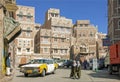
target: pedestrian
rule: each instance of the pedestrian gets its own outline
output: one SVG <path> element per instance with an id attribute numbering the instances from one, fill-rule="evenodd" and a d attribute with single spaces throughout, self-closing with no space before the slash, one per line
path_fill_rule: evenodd
<path id="1" fill-rule="evenodd" d="M 10 75 L 11 73 L 11 68 L 10 59 L 11 53 L 9 52 L 6 58 L 6 75 Z"/>
<path id="2" fill-rule="evenodd" d="M 72 67 L 71 66 L 71 71 L 70 78 L 71 78 L 75 79 L 76 77 L 76 67 L 77 65 L 75 60 L 73 60 Z"/>
<path id="3" fill-rule="evenodd" d="M 73 59 L 72 61 L 71 69 L 70 78 L 74 77 L 73 76 Z"/>
<path id="4" fill-rule="evenodd" d="M 76 71 L 77 77 L 77 79 L 80 79 L 81 75 L 81 66 L 80 61 L 77 61 Z"/>
<path id="5" fill-rule="evenodd" d="M 87 63 L 88 63 L 86 59 L 85 59 L 83 63 L 84 67 L 84 69 L 87 69 Z"/>

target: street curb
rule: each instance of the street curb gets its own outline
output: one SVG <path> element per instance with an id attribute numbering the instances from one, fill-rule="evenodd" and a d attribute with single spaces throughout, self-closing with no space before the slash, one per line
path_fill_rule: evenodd
<path id="1" fill-rule="evenodd" d="M 0 78 L 0 82 L 8 82 L 12 80 L 14 76 L 14 69 L 10 76 L 4 76 L 1 80 Z"/>
<path id="2" fill-rule="evenodd" d="M 9 76 L 4 76 L 4 78 L 2 78 L 0 82 L 7 82 L 13 79 L 13 75 Z"/>

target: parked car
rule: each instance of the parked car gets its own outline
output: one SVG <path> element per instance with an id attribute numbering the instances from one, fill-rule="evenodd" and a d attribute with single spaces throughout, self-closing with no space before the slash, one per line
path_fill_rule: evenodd
<path id="1" fill-rule="evenodd" d="M 60 60 L 55 60 L 58 65 L 58 67 L 63 67 L 64 62 L 68 61 L 65 59 L 58 59 Z"/>
<path id="2" fill-rule="evenodd" d="M 56 62 L 58 65 L 58 67 L 62 67 L 63 65 L 63 61 L 60 60 L 56 60 Z"/>
<path id="3" fill-rule="evenodd" d="M 63 63 L 63 67 L 67 67 L 68 68 L 72 66 L 72 60 L 67 60 Z"/>
<path id="4" fill-rule="evenodd" d="M 53 59 L 47 59 L 39 58 L 41 59 L 38 58 L 36 59 L 34 59 L 29 62 L 29 64 L 21 66 L 20 68 L 20 72 L 24 73 L 25 78 L 26 77 L 30 74 L 40 74 L 44 77 L 47 73 L 53 73 L 54 75 L 56 68 L 57 70 L 58 66 L 54 61 Z"/>
<path id="5" fill-rule="evenodd" d="M 98 68 L 99 69 L 103 69 L 105 66 L 105 62 L 104 64 L 105 60 L 104 58 L 100 58 L 98 61 L 98 65 L 99 63 Z"/>
<path id="6" fill-rule="evenodd" d="M 90 69 L 91 70 L 93 66 L 93 60 L 91 58 L 88 63 L 88 69 Z"/>

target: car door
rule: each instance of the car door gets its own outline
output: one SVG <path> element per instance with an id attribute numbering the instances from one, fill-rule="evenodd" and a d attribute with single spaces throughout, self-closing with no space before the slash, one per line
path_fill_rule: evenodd
<path id="1" fill-rule="evenodd" d="M 47 72 L 50 73 L 54 71 L 54 64 L 53 60 L 48 60 L 47 67 L 48 65 L 48 69 Z"/>

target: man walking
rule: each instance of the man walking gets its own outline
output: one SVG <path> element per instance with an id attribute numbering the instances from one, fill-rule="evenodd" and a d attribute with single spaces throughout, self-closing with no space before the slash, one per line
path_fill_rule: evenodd
<path id="1" fill-rule="evenodd" d="M 71 71 L 70 78 L 71 78 L 75 79 L 76 77 L 76 67 L 77 65 L 75 60 L 73 60 L 72 67 L 71 66 Z"/>
<path id="2" fill-rule="evenodd" d="M 77 78 L 80 79 L 81 73 L 81 66 L 80 61 L 77 61 L 76 70 Z"/>

